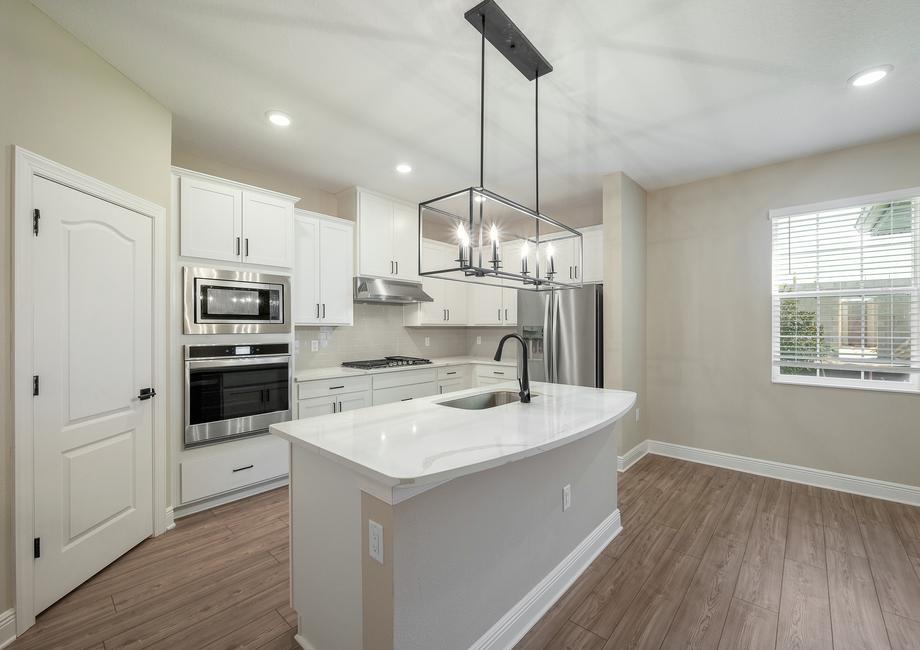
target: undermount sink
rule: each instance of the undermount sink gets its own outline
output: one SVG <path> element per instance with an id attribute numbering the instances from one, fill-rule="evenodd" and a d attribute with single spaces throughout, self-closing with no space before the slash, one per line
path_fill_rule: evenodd
<path id="1" fill-rule="evenodd" d="M 482 410 L 521 401 L 518 392 L 508 391 L 493 391 L 491 392 L 481 393 L 443 402 L 437 402 L 441 405 L 456 408 L 471 410 Z"/>

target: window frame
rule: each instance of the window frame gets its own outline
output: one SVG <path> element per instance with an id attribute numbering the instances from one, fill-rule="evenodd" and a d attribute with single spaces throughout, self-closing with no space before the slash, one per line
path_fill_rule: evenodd
<path id="1" fill-rule="evenodd" d="M 784 375 L 780 373 L 781 365 L 775 363 L 774 333 L 779 329 L 780 310 L 775 299 L 773 280 L 774 243 L 772 223 L 775 218 L 792 216 L 848 208 L 862 204 L 883 203 L 920 197 L 920 186 L 898 190 L 768 210 L 768 221 L 770 225 L 770 254 L 769 293 L 771 320 L 770 337 L 770 355 L 771 383 L 792 385 L 916 394 L 920 394 L 920 372 L 909 372 L 910 378 L 907 382 L 896 382 L 877 380 L 797 375 Z M 915 273 L 910 290 L 918 309 L 920 309 L 920 273 L 915 270 L 920 267 L 920 233 L 916 233 L 914 245 Z M 911 345 L 920 347 L 920 317 L 915 317 L 912 312 L 911 325 Z"/>

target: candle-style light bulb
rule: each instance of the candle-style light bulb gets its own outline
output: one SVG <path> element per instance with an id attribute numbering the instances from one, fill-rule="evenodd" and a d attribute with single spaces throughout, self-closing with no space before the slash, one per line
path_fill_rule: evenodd
<path id="1" fill-rule="evenodd" d="M 526 274 L 529 272 L 528 269 L 529 246 L 525 241 L 521 248 L 521 262 L 522 274 Z"/>
<path id="2" fill-rule="evenodd" d="M 554 263 L 554 248 L 552 244 L 548 244 L 546 249 L 548 260 L 548 264 L 549 268 L 548 271 L 548 275 L 551 276 L 555 274 Z"/>
<path id="3" fill-rule="evenodd" d="M 469 237 L 466 232 L 462 223 L 459 223 L 457 229 L 457 235 L 459 242 L 459 256 L 458 260 L 462 268 L 466 262 L 466 251 L 469 247 L 470 241 Z"/>
<path id="4" fill-rule="evenodd" d="M 497 226 L 493 223 L 490 229 L 490 236 L 492 248 L 492 263 L 494 270 L 499 270 L 500 262 L 498 247 L 498 239 L 499 235 Z"/>

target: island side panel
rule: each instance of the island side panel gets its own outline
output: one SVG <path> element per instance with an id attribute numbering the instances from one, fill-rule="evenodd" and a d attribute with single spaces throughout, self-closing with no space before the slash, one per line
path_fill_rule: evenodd
<path id="1" fill-rule="evenodd" d="M 439 648 L 466 648 L 475 642 L 617 510 L 617 457 L 619 424 L 615 424 L 585 438 L 535 456 L 450 481 L 393 506 L 395 539 L 393 553 L 394 647 L 400 650 Z M 563 485 L 571 484 L 573 505 L 563 513 Z"/>
<path id="2" fill-rule="evenodd" d="M 393 534 L 393 506 L 362 491 L 361 498 L 362 547 L 369 552 L 362 552 L 363 620 L 363 640 L 365 650 L 394 650 L 393 628 L 393 551 L 394 547 Z M 383 527 L 383 564 L 370 556 L 368 521 L 374 521 Z"/>
<path id="3" fill-rule="evenodd" d="M 293 607 L 298 613 L 300 643 L 304 648 L 347 650 L 363 650 L 362 616 L 362 529 L 361 494 L 354 474 L 343 466 L 295 444 L 291 454 L 291 560 Z"/>

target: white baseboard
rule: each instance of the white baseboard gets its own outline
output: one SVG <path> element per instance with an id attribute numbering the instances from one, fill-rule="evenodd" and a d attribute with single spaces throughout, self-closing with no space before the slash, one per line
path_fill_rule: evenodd
<path id="1" fill-rule="evenodd" d="M 0 613 L 0 649 L 10 645 L 16 638 L 15 609 L 9 609 L 4 612 Z"/>
<path id="2" fill-rule="evenodd" d="M 304 637 L 299 633 L 294 636 L 295 642 L 302 648 L 305 650 L 316 650 L 314 646 Z"/>
<path id="3" fill-rule="evenodd" d="M 601 552 L 621 531 L 620 513 L 618 509 L 610 515 L 595 529 L 564 559 L 527 594 L 504 615 L 479 639 L 471 646 L 471 650 L 495 650 L 512 648 L 563 594 Z"/>
<path id="4" fill-rule="evenodd" d="M 623 472 L 629 469 L 634 464 L 648 453 L 648 440 L 644 440 L 623 455 L 618 457 L 618 471 Z"/>
<path id="5" fill-rule="evenodd" d="M 900 502 L 915 506 L 920 506 L 920 487 L 855 476 L 772 461 L 758 459 L 722 452 L 701 449 L 677 444 L 648 440 L 646 452 L 735 470 L 834 490 L 886 500 Z"/>

